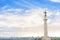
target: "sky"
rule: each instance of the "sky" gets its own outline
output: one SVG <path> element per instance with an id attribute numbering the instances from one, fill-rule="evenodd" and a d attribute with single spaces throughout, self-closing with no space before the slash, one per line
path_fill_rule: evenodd
<path id="1" fill-rule="evenodd" d="M 48 28 L 48 35 L 51 37 L 60 37 L 60 24 L 59 26 L 60 22 L 60 0 L 0 0 L 0 37 L 33 37 L 31 36 L 36 37 L 40 36 L 39 37 L 43 36 L 44 30 L 44 20 L 43 22 L 44 16 L 44 12 L 46 9 L 47 15 L 48 22 L 47 20 Z"/>

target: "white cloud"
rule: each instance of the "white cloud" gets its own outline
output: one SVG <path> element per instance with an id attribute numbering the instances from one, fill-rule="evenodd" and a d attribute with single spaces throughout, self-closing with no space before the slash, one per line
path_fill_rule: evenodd
<path id="1" fill-rule="evenodd" d="M 40 10 L 41 11 L 41 13 L 38 10 L 40 9 L 36 10 L 36 9 L 33 9 L 33 10 L 28 10 L 28 12 L 25 12 L 30 14 L 25 14 L 25 15 L 14 15 L 14 13 L 10 11 L 16 10 L 14 12 L 17 12 L 16 14 L 19 12 L 20 9 L 8 9 L 8 10 L 5 10 L 5 13 L 3 9 L 3 12 L 2 12 L 3 14 L 0 15 L 0 17 L 3 21 L 0 21 L 0 24 L 8 26 L 8 27 L 34 27 L 37 26 L 41 24 L 42 18 L 40 17 L 40 15 L 42 13 L 43 10 L 42 11 Z M 38 12 L 37 12 L 38 11 Z M 11 12 L 11 13 L 10 12 Z M 8 14 L 8 15 L 7 15 Z"/>
<path id="2" fill-rule="evenodd" d="M 21 12 L 23 12 L 23 9 L 12 9 L 10 8 L 10 9 L 4 9 L 1 11 L 2 14 L 0 15 L 0 27 L 2 27 L 2 29 L 1 29 L 3 32 L 1 32 L 2 34 L 1 36 L 3 36 L 3 34 L 6 36 L 8 35 L 8 36 L 11 36 L 12 35 L 12 36 L 15 36 L 13 34 L 16 33 L 15 35 L 17 36 L 17 34 L 19 34 L 18 36 L 20 35 L 19 33 L 16 33 L 17 31 L 19 32 L 18 30 L 20 29 L 21 36 L 26 36 L 27 35 L 27 36 L 33 36 L 33 34 L 34 34 L 35 36 L 41 35 L 42 36 L 43 34 L 42 33 L 43 33 L 43 19 L 44 17 L 43 16 L 44 16 L 44 11 L 46 10 L 42 8 L 36 8 L 36 9 L 24 10 L 25 13 L 24 15 L 21 15 Z M 49 32 L 51 32 L 51 30 L 54 31 L 55 29 L 54 28 L 58 28 L 56 30 L 59 30 L 59 27 L 60 25 L 58 25 L 60 23 L 60 21 L 58 21 L 58 20 L 60 20 L 59 18 L 60 17 L 60 14 L 59 14 L 60 12 L 59 11 L 57 11 L 54 13 L 54 11 L 53 12 L 49 10 L 47 10 L 47 14 L 49 18 L 49 16 L 51 16 L 51 15 L 56 15 L 54 17 L 56 16 L 57 17 L 57 21 L 54 20 L 54 18 L 53 19 L 51 18 L 48 20 L 49 27 L 48 28 L 49 28 Z M 3 33 L 3 32 L 12 32 L 13 29 L 14 33 L 10 35 L 9 35 L 10 33 L 7 34 L 7 33 Z M 52 21 L 55 21 L 55 22 L 52 22 Z M 14 11 L 14 12 L 11 12 Z M 17 13 L 15 14 L 15 13 Z M 57 27 L 57 26 L 59 26 Z M 18 29 L 18 28 L 20 28 Z M 9 30 L 7 31 L 7 30 Z M 22 33 L 22 32 L 24 32 Z M 32 33 L 34 33 L 32 34 Z M 57 33 L 56 34 L 57 35 Z M 20 13 L 20 14 L 19 13 Z M 55 27 L 54 26 L 55 26 Z M 17 30 L 17 31 L 16 30 Z M 16 31 L 16 32 L 15 31 Z M 24 33 L 25 33 L 25 34 Z M 38 34 L 39 33 L 39 34 Z M 41 34 L 40 33 L 41 33 Z M 52 33 L 51 33 L 52 34 Z M 49 35 L 50 35 L 50 34 Z"/>
<path id="3" fill-rule="evenodd" d="M 60 0 L 51 0 L 49 1 L 56 2 L 60 3 Z"/>

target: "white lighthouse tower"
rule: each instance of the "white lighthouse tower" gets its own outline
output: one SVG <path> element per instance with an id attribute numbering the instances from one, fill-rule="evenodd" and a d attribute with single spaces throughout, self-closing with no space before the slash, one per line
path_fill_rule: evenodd
<path id="1" fill-rule="evenodd" d="M 44 22 L 44 37 L 43 35 L 42 40 L 52 40 L 48 37 L 48 33 L 47 24 L 47 19 L 48 21 L 47 16 L 47 12 L 45 10 L 44 15 L 44 20 L 43 18 Z"/>

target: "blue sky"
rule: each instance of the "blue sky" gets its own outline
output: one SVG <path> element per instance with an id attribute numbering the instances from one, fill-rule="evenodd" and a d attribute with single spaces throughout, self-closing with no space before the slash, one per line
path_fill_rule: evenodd
<path id="1" fill-rule="evenodd" d="M 47 11 L 48 25 L 48 29 L 49 33 L 48 31 L 49 34 L 48 35 L 53 37 L 57 37 L 55 36 L 60 37 L 60 31 L 59 33 L 60 29 L 60 1 L 58 0 L 0 0 L 0 30 L 1 34 L 0 32 L 1 36 L 0 37 L 6 37 L 4 36 L 8 37 L 12 37 L 10 36 L 14 37 L 14 35 L 18 37 L 25 37 L 32 36 L 36 37 L 37 36 L 41 36 L 39 37 L 43 36 L 43 23 L 44 13 L 45 9 Z"/>
<path id="2" fill-rule="evenodd" d="M 1 8 L 7 5 L 8 6 L 14 8 L 21 8 L 26 9 L 24 8 L 29 8 L 29 6 L 40 7 L 51 9 L 59 9 L 60 5 L 59 6 L 60 3 L 51 2 L 50 0 L 46 1 L 48 0 L 1 0 L 0 3 L 0 8 Z"/>

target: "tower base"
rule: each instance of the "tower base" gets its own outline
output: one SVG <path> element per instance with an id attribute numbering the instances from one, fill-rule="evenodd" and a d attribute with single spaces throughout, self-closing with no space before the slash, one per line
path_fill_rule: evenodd
<path id="1" fill-rule="evenodd" d="M 46 37 L 42 37 L 41 40 L 51 40 L 51 38 L 50 37 L 44 38 Z"/>

